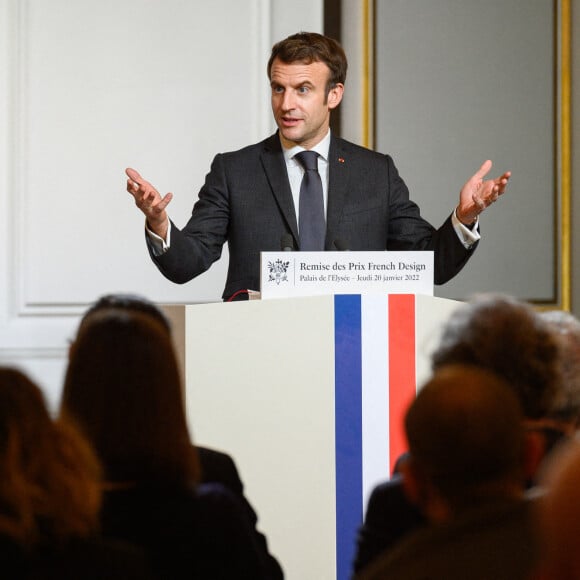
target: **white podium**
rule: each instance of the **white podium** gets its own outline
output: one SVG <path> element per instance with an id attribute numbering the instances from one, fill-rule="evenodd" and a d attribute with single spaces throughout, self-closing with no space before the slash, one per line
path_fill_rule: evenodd
<path id="1" fill-rule="evenodd" d="M 440 326 L 460 303 L 425 295 L 384 295 L 345 295 L 164 307 L 175 324 L 175 337 L 184 368 L 187 414 L 194 442 L 230 452 L 238 465 L 249 499 L 259 515 L 258 528 L 266 534 L 271 552 L 279 559 L 288 580 L 345 580 L 350 577 L 357 530 L 362 521 L 367 498 L 375 484 L 388 478 L 392 464 L 405 448 L 401 423 L 407 404 L 430 373 L 429 356 L 438 339 Z"/>

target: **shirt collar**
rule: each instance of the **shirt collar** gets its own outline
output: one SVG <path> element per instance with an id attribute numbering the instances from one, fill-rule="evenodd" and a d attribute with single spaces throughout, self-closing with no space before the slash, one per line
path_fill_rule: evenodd
<path id="1" fill-rule="evenodd" d="M 330 128 L 325 137 L 310 150 L 317 152 L 326 162 L 328 160 L 331 136 Z M 292 147 L 287 149 L 282 145 L 283 154 L 285 159 L 286 163 L 291 159 L 298 153 L 305 150 L 304 148 L 298 145 Z"/>

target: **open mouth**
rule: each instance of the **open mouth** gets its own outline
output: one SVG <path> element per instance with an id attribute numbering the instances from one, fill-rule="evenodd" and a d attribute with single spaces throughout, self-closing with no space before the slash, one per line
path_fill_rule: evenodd
<path id="1" fill-rule="evenodd" d="M 302 120 L 298 118 L 282 117 L 281 120 L 284 126 L 291 127 L 296 125 Z"/>

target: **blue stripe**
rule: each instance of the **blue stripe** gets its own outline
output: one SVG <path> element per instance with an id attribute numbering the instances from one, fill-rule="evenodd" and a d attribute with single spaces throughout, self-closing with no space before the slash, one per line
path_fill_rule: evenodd
<path id="1" fill-rule="evenodd" d="M 362 522 L 362 389 L 361 330 L 361 299 L 359 295 L 336 295 L 334 300 L 335 314 L 335 428 L 336 460 L 336 539 L 337 561 L 337 580 L 348 580 L 351 576 L 355 547 L 356 533 Z"/>

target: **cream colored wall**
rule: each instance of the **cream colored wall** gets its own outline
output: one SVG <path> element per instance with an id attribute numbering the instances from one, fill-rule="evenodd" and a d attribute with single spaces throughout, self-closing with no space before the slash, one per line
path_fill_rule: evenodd
<path id="1" fill-rule="evenodd" d="M 43 387 L 53 408 L 58 403 L 69 338 L 73 335 L 80 313 L 101 294 L 120 291 L 141 293 L 158 302 L 202 302 L 219 300 L 225 278 L 224 259 L 190 284 L 179 286 L 166 281 L 150 262 L 144 245 L 143 220 L 125 191 L 124 167 L 134 166 L 163 191 L 175 192 L 169 211 L 178 225 L 184 224 L 214 154 L 266 138 L 274 128 L 269 108 L 269 89 L 265 68 L 272 43 L 298 30 L 322 31 L 322 0 L 214 0 L 207 2 L 121 0 L 96 2 L 89 0 L 0 0 L 0 364 L 18 365 L 28 371 Z"/>

